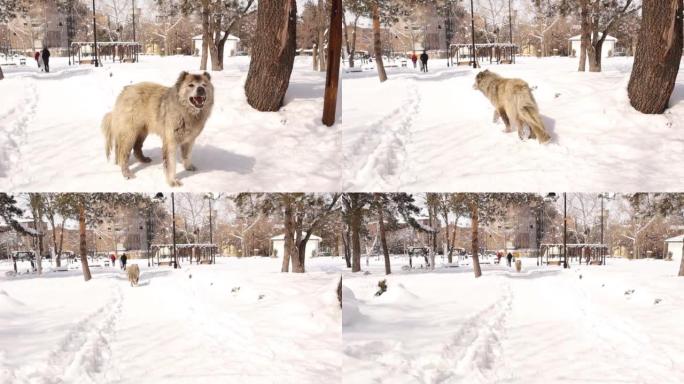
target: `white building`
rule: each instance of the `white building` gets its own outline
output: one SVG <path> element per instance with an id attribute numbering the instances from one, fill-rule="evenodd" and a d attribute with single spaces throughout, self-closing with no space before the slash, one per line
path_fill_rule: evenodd
<path id="1" fill-rule="evenodd" d="M 275 236 L 271 238 L 272 247 L 271 248 L 271 256 L 281 258 L 284 254 L 284 250 L 285 234 L 280 234 L 282 235 Z M 321 242 L 322 238 L 312 234 L 307 242 L 305 253 L 305 257 L 312 257 L 316 256 Z M 304 232 L 303 236 L 307 235 Z"/>
<path id="2" fill-rule="evenodd" d="M 615 37 L 608 35 L 605 40 L 602 47 L 602 58 L 610 57 L 614 55 L 615 51 L 616 44 L 618 40 Z M 570 55 L 573 57 L 577 57 L 581 49 L 581 35 L 571 37 L 569 40 L 570 48 Z"/>
<path id="3" fill-rule="evenodd" d="M 683 248 L 684 244 L 684 235 L 678 235 L 680 236 L 673 237 L 665 240 L 666 247 L 665 254 L 668 259 L 671 255 L 671 258 L 676 261 L 681 261 Z"/>
<path id="4" fill-rule="evenodd" d="M 229 35 L 225 43 L 224 50 L 224 62 L 227 57 L 236 56 L 238 52 L 240 39 L 233 35 Z M 192 41 L 193 55 L 198 56 L 202 56 L 202 49 L 203 35 L 198 35 L 194 37 L 193 36 Z M 209 53 L 208 58 L 211 63 L 211 56 Z M 221 32 L 221 37 L 224 37 L 224 32 Z"/>

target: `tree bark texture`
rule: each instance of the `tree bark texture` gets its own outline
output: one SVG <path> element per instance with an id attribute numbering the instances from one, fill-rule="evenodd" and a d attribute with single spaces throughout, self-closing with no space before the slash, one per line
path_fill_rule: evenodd
<path id="1" fill-rule="evenodd" d="M 629 98 L 632 106 L 640 112 L 648 114 L 662 114 L 668 107 L 670 98 L 673 92 L 682 56 L 683 35 L 682 26 L 683 0 L 653 0 L 643 2 L 642 25 L 639 33 L 634 63 L 628 87 Z"/>
<path id="2" fill-rule="evenodd" d="M 294 61 L 296 44 L 297 5 L 295 0 L 271 0 L 258 2 L 257 25 L 256 32 L 253 42 L 252 56 L 245 86 L 245 93 L 249 104 L 254 108 L 260 111 L 276 111 L 281 108 L 288 87 Z"/>

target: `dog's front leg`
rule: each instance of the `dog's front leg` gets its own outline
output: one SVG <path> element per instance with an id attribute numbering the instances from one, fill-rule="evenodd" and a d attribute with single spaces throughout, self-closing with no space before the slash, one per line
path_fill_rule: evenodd
<path id="1" fill-rule="evenodd" d="M 495 108 L 493 115 L 493 122 L 494 124 L 498 123 L 499 119 L 500 119 L 500 115 L 498 110 L 496 109 Z"/>
<path id="2" fill-rule="evenodd" d="M 168 184 L 173 187 L 177 187 L 183 185 L 176 177 L 176 147 L 175 143 L 171 142 L 165 141 L 162 148 L 164 165 L 165 169 L 166 179 Z"/>
<path id="3" fill-rule="evenodd" d="M 190 141 L 181 145 L 181 156 L 185 170 L 190 171 L 195 171 L 198 169 L 192 164 L 191 159 L 192 148 L 195 141 Z"/>

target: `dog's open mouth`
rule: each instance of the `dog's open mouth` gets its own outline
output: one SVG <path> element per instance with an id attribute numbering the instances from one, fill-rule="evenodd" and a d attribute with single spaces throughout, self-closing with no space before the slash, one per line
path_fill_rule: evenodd
<path id="1" fill-rule="evenodd" d="M 199 109 L 201 109 L 203 106 L 206 100 L 206 97 L 200 96 L 196 96 L 194 97 L 190 97 L 190 101 L 193 106 Z"/>

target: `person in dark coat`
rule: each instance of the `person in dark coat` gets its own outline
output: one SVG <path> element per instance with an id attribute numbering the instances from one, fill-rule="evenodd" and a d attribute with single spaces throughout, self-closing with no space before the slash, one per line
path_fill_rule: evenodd
<path id="1" fill-rule="evenodd" d="M 45 72 L 49 72 L 49 62 L 50 52 L 47 47 L 44 47 L 42 51 L 42 56 Z"/>
<path id="2" fill-rule="evenodd" d="M 507 264 L 510 268 L 512 265 L 512 261 L 513 257 L 512 253 L 509 252 L 507 255 Z"/>
<path id="3" fill-rule="evenodd" d="M 125 253 L 120 257 L 121 264 L 121 268 L 124 270 L 126 270 L 126 267 L 127 257 Z"/>
<path id="4" fill-rule="evenodd" d="M 429 57 L 425 50 L 420 56 L 421 64 L 421 70 L 424 72 L 428 72 L 428 61 Z"/>

